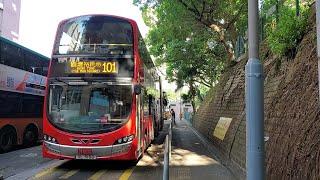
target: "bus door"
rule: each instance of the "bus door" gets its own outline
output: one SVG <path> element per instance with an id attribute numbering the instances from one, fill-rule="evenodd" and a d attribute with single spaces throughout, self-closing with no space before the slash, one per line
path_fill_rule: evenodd
<path id="1" fill-rule="evenodd" d="M 141 95 L 142 103 L 142 109 L 141 113 L 142 119 L 142 123 L 141 132 L 142 136 L 141 136 L 143 143 L 144 148 L 146 148 L 148 141 L 148 124 L 149 120 L 148 105 L 148 98 L 146 89 L 143 88 L 142 91 Z"/>
<path id="2" fill-rule="evenodd" d="M 156 111 L 155 98 L 151 95 L 149 93 L 148 98 L 148 106 L 149 120 L 150 132 L 149 136 L 150 140 L 153 140 L 155 136 L 157 126 L 156 117 Z"/>
<path id="3" fill-rule="evenodd" d="M 141 95 L 136 95 L 136 134 L 138 141 L 137 149 L 138 153 L 138 156 L 140 156 L 142 152 L 142 143 L 141 143 L 143 139 L 142 140 L 143 136 L 140 134 L 143 134 L 142 129 L 143 131 L 143 125 L 142 121 L 143 119 L 143 115 L 141 115 L 143 111 L 142 100 L 142 95 L 140 94 Z"/>

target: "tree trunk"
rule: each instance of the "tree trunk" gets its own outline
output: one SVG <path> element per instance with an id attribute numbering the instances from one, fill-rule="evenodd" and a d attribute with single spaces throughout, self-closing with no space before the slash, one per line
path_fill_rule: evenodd
<path id="1" fill-rule="evenodd" d="M 189 89 L 191 96 L 191 102 L 193 110 L 193 115 L 194 115 L 196 111 L 195 102 L 196 91 L 195 90 L 194 83 L 193 82 L 195 81 L 191 80 L 189 83 L 190 91 Z"/>

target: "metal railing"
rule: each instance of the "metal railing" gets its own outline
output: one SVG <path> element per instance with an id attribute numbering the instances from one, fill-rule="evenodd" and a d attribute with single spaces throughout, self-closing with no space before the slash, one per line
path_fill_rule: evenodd
<path id="1" fill-rule="evenodd" d="M 169 180 L 169 164 L 171 156 L 171 149 L 172 133 L 172 123 L 170 123 L 168 133 L 166 136 L 165 141 L 165 146 L 164 157 L 163 174 L 163 180 Z"/>

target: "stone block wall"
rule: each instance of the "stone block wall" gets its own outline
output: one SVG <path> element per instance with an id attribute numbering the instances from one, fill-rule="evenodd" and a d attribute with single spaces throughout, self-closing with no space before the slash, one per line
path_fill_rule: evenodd
<path id="1" fill-rule="evenodd" d="M 316 179 L 320 177 L 320 110 L 318 82 L 318 77 L 315 36 L 315 25 L 313 22 L 296 50 L 296 56 L 293 58 L 284 58 L 280 59 L 272 54 L 267 50 L 263 52 L 265 59 L 263 59 L 265 79 L 264 83 L 265 135 L 269 140 L 265 143 L 266 157 L 266 167 L 267 179 Z M 220 82 L 205 99 L 205 101 L 199 108 L 193 119 L 193 126 L 215 146 L 218 152 L 218 155 L 224 164 L 232 169 L 239 179 L 245 179 L 246 157 L 246 128 L 245 105 L 245 70 L 246 59 L 233 66 L 228 68 L 221 78 Z M 212 134 L 221 116 L 233 119 L 223 140 L 217 138 Z M 310 18 L 315 22 L 315 17 Z"/>

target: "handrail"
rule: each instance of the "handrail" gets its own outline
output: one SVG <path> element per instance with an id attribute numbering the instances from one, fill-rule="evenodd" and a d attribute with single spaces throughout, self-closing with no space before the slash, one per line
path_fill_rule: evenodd
<path id="1" fill-rule="evenodd" d="M 168 134 L 166 135 L 165 142 L 164 160 L 163 173 L 163 180 L 169 180 L 169 163 L 171 156 L 171 149 L 172 133 L 172 126 L 170 122 L 169 127 Z"/>
<path id="2" fill-rule="evenodd" d="M 168 146 L 169 152 L 169 159 L 171 159 L 171 149 L 172 135 L 172 123 L 170 123 L 169 128 L 169 133 L 168 131 L 169 138 L 169 142 Z"/>

